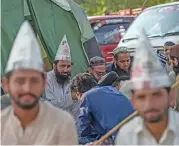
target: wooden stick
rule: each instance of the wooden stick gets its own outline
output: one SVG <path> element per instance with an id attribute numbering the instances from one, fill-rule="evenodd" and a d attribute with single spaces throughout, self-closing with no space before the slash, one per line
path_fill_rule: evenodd
<path id="1" fill-rule="evenodd" d="M 137 115 L 138 115 L 138 112 L 136 111 L 130 115 L 117 125 L 106 134 L 103 136 L 98 140 L 93 143 L 93 145 L 97 145 L 101 142 L 107 139 L 108 138 L 115 132 L 120 128 L 126 123 Z M 171 88 L 175 88 L 178 84 L 179 86 L 179 82 L 175 83 L 174 86 L 173 84 Z"/>
<path id="2" fill-rule="evenodd" d="M 117 125 L 106 134 L 99 139 L 100 140 L 95 141 L 92 145 L 97 145 L 101 142 L 107 139 L 108 138 L 121 127 L 126 123 L 137 115 L 138 115 L 138 112 L 136 111 L 130 115 Z"/>

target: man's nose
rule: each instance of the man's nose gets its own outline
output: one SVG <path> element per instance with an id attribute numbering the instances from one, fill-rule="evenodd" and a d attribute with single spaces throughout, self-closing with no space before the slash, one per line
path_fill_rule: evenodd
<path id="1" fill-rule="evenodd" d="M 148 100 L 147 98 L 144 104 L 145 109 L 149 109 L 153 108 L 154 104 L 152 98 L 150 97 L 148 97 Z"/>
<path id="2" fill-rule="evenodd" d="M 30 92 L 31 90 L 31 84 L 28 82 L 24 84 L 23 87 L 23 91 L 26 92 Z"/>

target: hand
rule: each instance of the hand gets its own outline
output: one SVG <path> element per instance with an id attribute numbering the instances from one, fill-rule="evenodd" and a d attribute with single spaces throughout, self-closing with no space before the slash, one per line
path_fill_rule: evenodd
<path id="1" fill-rule="evenodd" d="M 71 91 L 71 96 L 73 100 L 78 100 L 77 92 L 73 91 Z"/>

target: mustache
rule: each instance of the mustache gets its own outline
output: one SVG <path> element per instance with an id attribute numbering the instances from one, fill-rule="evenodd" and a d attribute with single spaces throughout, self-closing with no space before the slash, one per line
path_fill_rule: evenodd
<path id="1" fill-rule="evenodd" d="M 35 100 L 37 97 L 37 96 L 31 93 L 22 93 L 24 94 L 19 94 L 19 98 L 22 98 L 24 96 L 29 95 L 33 97 Z"/>
<path id="2" fill-rule="evenodd" d="M 151 110 L 147 110 L 143 113 L 146 114 L 152 112 L 160 112 L 160 110 L 156 109 L 149 109 Z"/>

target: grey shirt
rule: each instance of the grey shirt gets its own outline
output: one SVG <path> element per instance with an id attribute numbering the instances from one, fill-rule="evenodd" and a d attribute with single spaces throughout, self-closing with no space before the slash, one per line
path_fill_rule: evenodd
<path id="1" fill-rule="evenodd" d="M 65 83 L 63 85 L 58 83 L 56 78 L 54 70 L 53 70 L 47 73 L 47 85 L 45 91 L 43 95 L 43 98 L 48 101 L 54 106 L 70 112 L 74 117 L 74 119 L 77 115 L 78 110 L 79 106 L 78 101 L 73 101 L 71 96 L 70 81 L 68 81 Z"/>

